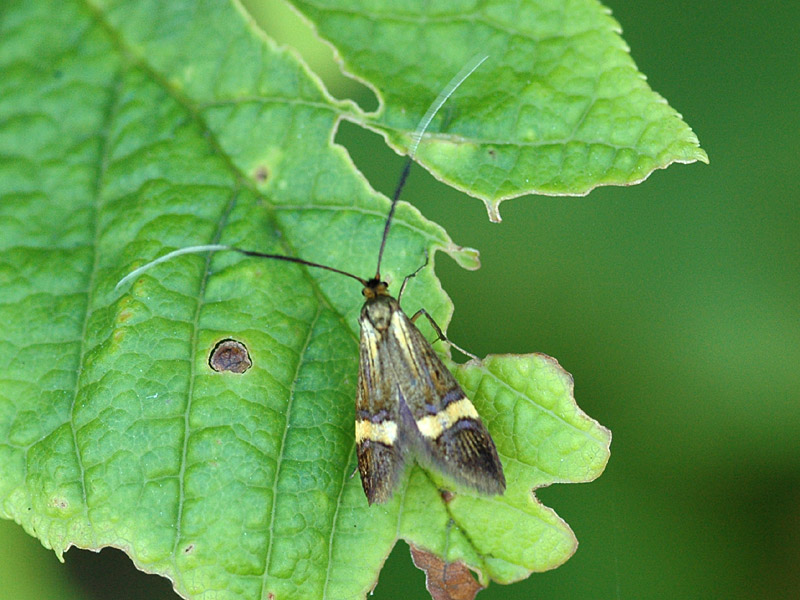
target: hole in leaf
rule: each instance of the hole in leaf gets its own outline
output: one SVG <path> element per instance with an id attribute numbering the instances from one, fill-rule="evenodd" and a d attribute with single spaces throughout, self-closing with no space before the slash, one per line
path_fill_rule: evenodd
<path id="1" fill-rule="evenodd" d="M 217 343 L 211 352 L 208 361 L 209 365 L 213 370 L 218 372 L 227 371 L 239 374 L 243 373 L 249 369 L 252 365 L 252 361 L 245 345 L 236 340 L 230 339 L 224 339 Z"/>

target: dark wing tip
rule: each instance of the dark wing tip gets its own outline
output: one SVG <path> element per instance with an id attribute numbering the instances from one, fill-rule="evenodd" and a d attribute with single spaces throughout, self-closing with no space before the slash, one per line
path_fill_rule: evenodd
<path id="1" fill-rule="evenodd" d="M 358 461 L 358 466 L 364 491 L 369 505 L 376 503 L 384 503 L 391 499 L 393 491 L 402 472 L 404 464 L 402 455 L 396 447 L 366 439 L 359 442 L 357 447 Z"/>
<path id="2" fill-rule="evenodd" d="M 506 488 L 506 482 L 501 463 L 497 454 L 495 445 L 487 429 L 480 420 L 472 418 L 462 418 L 447 429 L 431 444 L 435 449 L 429 456 L 437 467 L 456 480 L 487 494 L 502 494 Z"/>

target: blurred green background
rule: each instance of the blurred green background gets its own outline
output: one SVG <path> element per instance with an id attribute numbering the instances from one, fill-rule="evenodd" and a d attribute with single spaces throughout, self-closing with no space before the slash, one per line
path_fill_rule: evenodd
<path id="1" fill-rule="evenodd" d="M 484 266 L 478 272 L 465 272 L 441 255 L 436 268 L 457 308 L 449 336 L 476 354 L 541 351 L 556 357 L 574 377 L 577 403 L 614 433 L 611 460 L 603 477 L 590 484 L 553 486 L 537 494 L 572 526 L 581 544 L 575 556 L 562 567 L 511 586 L 491 585 L 478 598 L 618 599 L 711 598 L 800 598 L 800 209 L 798 183 L 798 62 L 800 3 L 609 1 L 641 72 L 695 130 L 712 164 L 675 165 L 635 187 L 597 189 L 586 198 L 529 197 L 506 202 L 501 208 L 503 224 L 489 224 L 483 204 L 447 188 L 416 167 L 403 197 L 446 228 L 455 242 L 480 249 Z M 0 598 L 151 599 L 176 598 L 166 580 L 137 573 L 122 553 L 68 551 L 65 566 L 11 522 L 0 521 Z M 284 7 L 254 0 L 248 5 L 267 31 L 281 42 L 298 47 L 337 97 L 352 97 L 364 107 L 375 108 L 374 95 L 339 75 L 328 48 L 310 39 L 306 28 Z M 376 136 L 344 124 L 338 137 L 376 188 L 390 193 L 403 163 Z M 412 566 L 405 544 L 399 543 L 383 572 L 373 598 L 425 598 L 423 574 Z"/>

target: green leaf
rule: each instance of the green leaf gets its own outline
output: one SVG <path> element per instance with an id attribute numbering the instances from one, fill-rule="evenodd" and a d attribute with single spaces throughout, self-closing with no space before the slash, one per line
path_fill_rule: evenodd
<path id="1" fill-rule="evenodd" d="M 694 133 L 660 95 L 651 90 L 629 55 L 629 49 L 619 35 L 620 27 L 606 8 L 594 0 L 534 0 L 519 2 L 460 0 L 436 3 L 365 0 L 344 8 L 337 0 L 291 0 L 312 22 L 319 33 L 336 47 L 346 69 L 377 90 L 383 111 L 361 123 L 382 133 L 398 150 L 408 147 L 408 131 L 413 131 L 414 121 L 447 80 L 442 74 L 457 72 L 475 53 L 489 55 L 489 60 L 464 85 L 458 100 L 445 109 L 431 128 L 440 144 L 421 147 L 419 161 L 441 180 L 484 201 L 492 221 L 500 221 L 499 205 L 503 200 L 531 193 L 554 195 L 583 195 L 600 185 L 625 185 L 642 182 L 652 171 L 677 162 L 709 162 Z"/>
<path id="2" fill-rule="evenodd" d="M 408 89 L 408 67 L 376 76 L 386 109 L 375 116 L 330 97 L 298 59 L 263 36 L 235 3 L 91 1 L 13 2 L 0 8 L 0 338 L 7 358 L 0 370 L 0 514 L 16 521 L 60 556 L 68 547 L 120 547 L 143 569 L 170 577 L 185 598 L 213 592 L 224 598 L 361 597 L 374 585 L 382 564 L 398 537 L 476 569 L 482 581 L 510 582 L 567 560 L 577 543 L 567 525 L 535 499 L 530 490 L 559 481 L 589 481 L 600 474 L 608 458 L 609 433 L 576 408 L 570 376 L 544 356 L 497 357 L 453 367 L 496 439 L 510 487 L 501 499 L 464 492 L 443 498 L 438 475 L 414 467 L 390 504 L 368 508 L 354 470 L 353 407 L 358 355 L 357 317 L 361 298 L 357 284 L 333 273 L 230 254 L 188 255 L 160 265 L 119 291 L 114 284 L 134 268 L 179 247 L 216 242 L 303 257 L 365 276 L 372 275 L 389 202 L 371 189 L 333 138 L 342 117 L 384 131 L 397 147 L 407 148 L 416 122 L 446 81 L 459 69 L 458 36 L 440 62 L 420 54 L 420 83 Z M 511 128 L 511 96 L 479 93 L 487 79 L 520 69 L 504 54 L 456 93 L 419 152 L 429 165 L 446 156 L 448 168 L 482 174 L 462 186 L 475 194 L 509 185 L 521 163 L 504 176 L 494 160 L 519 141 L 496 128 Z M 445 251 L 467 268 L 477 268 L 476 252 L 456 246 L 442 229 L 402 202 L 389 238 L 383 276 L 396 284 L 431 256 L 431 262 L 410 284 L 402 304 L 410 314 L 423 305 L 444 326 L 453 309 L 433 272 L 436 249 Z M 207 356 L 225 337 L 244 343 L 254 365 L 243 374 L 211 371 Z M 475 139 L 511 140 L 493 155 Z M 569 179 L 571 172 L 552 167 L 551 177 Z M 344 23 L 355 39 L 366 34 Z M 409 48 L 397 31 L 394 46 Z"/>

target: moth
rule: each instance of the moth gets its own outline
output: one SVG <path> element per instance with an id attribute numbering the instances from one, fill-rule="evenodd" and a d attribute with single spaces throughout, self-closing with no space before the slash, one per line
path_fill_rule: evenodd
<path id="1" fill-rule="evenodd" d="M 406 284 L 419 270 L 405 278 L 396 299 L 388 293 L 388 284 L 381 279 L 380 267 L 392 219 L 420 140 L 432 119 L 447 99 L 487 57 L 476 57 L 449 83 L 427 111 L 416 130 L 412 148 L 394 194 L 383 232 L 375 277 L 367 280 L 340 269 L 290 256 L 263 253 L 230 246 L 210 245 L 184 248 L 168 254 L 130 273 L 118 283 L 117 287 L 154 265 L 181 254 L 196 252 L 230 250 L 249 256 L 293 262 L 342 274 L 360 282 L 365 301 L 360 314 L 360 358 L 355 413 L 355 434 L 358 468 L 368 504 L 385 502 L 390 499 L 409 459 L 413 458 L 459 483 L 488 494 L 503 494 L 506 485 L 503 469 L 492 438 L 473 405 L 414 322 L 423 314 L 443 341 L 445 336 L 430 315 L 423 308 L 410 318 L 403 312 L 399 301 Z"/>
<path id="2" fill-rule="evenodd" d="M 363 291 L 366 300 L 360 314 L 360 361 L 356 405 L 356 436 L 358 465 L 363 487 L 369 503 L 384 502 L 390 498 L 404 467 L 406 457 L 412 454 L 458 482 L 490 494 L 501 494 L 505 489 L 505 479 L 493 440 L 471 402 L 413 322 L 421 315 L 426 315 L 442 339 L 439 328 L 424 309 L 409 319 L 402 310 L 398 300 L 389 295 L 386 284 L 377 277 L 366 282 Z"/>

